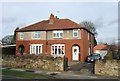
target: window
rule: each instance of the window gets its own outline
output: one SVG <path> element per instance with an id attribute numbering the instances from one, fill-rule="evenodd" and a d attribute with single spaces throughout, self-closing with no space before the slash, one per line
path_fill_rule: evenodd
<path id="1" fill-rule="evenodd" d="M 19 34 L 19 39 L 23 39 L 24 37 L 24 35 L 21 31 Z"/>
<path id="2" fill-rule="evenodd" d="M 41 54 L 42 52 L 42 44 L 31 44 L 30 47 L 30 54 Z"/>
<path id="3" fill-rule="evenodd" d="M 88 34 L 88 41 L 89 39 L 89 32 Z"/>
<path id="4" fill-rule="evenodd" d="M 32 34 L 32 38 L 35 39 L 40 39 L 40 32 L 33 32 Z"/>
<path id="5" fill-rule="evenodd" d="M 52 54 L 52 55 L 57 57 L 58 56 L 64 56 L 65 52 L 65 50 L 64 52 L 65 48 L 64 44 L 54 44 L 51 46 Z"/>
<path id="6" fill-rule="evenodd" d="M 78 37 L 78 29 L 74 29 L 73 32 L 73 37 Z"/>
<path id="7" fill-rule="evenodd" d="M 63 30 L 55 30 L 57 31 L 53 31 L 53 38 L 63 38 Z"/>
<path id="8" fill-rule="evenodd" d="M 91 50 L 89 46 L 88 52 L 89 56 L 91 54 Z"/>

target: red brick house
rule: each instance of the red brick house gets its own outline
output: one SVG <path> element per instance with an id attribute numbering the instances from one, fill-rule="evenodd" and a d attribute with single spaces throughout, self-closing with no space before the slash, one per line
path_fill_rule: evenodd
<path id="1" fill-rule="evenodd" d="M 80 61 L 84 62 L 86 58 L 89 54 L 93 53 L 93 44 L 94 38 L 93 40 L 94 35 L 84 27 L 83 27 L 78 24 L 74 22 L 69 19 L 58 19 L 56 15 L 55 18 L 53 14 L 51 14 L 48 20 L 44 20 L 34 24 L 28 26 L 20 29 L 16 30 L 16 53 L 17 55 L 22 54 L 20 55 L 33 54 L 37 55 L 40 54 L 45 54 L 50 55 L 54 57 L 64 57 L 68 58 L 68 61 Z"/>

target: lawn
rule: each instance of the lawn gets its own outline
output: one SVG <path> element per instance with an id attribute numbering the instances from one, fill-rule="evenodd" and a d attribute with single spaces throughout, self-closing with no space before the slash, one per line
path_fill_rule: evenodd
<path id="1" fill-rule="evenodd" d="M 2 75 L 12 76 L 17 77 L 31 79 L 53 79 L 53 77 L 49 75 L 41 74 L 34 73 L 28 72 L 18 71 L 5 69 L 3 70 L 2 71 Z"/>

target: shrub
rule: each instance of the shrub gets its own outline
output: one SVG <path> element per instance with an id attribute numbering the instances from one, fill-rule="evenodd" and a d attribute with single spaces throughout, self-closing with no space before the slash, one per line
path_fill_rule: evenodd
<path id="1" fill-rule="evenodd" d="M 4 47 L 6 48 L 2 48 L 2 54 L 5 55 L 15 55 L 15 53 L 16 47 Z"/>
<path id="2" fill-rule="evenodd" d="M 113 58 L 113 56 L 111 52 L 110 52 L 106 54 L 105 59 L 106 60 L 112 60 Z"/>

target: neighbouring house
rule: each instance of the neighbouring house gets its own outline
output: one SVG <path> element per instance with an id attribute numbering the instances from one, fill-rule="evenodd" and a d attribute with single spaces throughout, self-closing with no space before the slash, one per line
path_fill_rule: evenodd
<path id="1" fill-rule="evenodd" d="M 48 20 L 44 20 L 36 23 L 17 30 L 16 31 L 16 55 L 24 55 L 33 54 L 38 55 L 43 54 L 50 55 L 54 57 L 63 57 L 68 58 L 68 61 L 79 61 L 84 62 L 87 56 L 93 53 L 94 41 L 94 35 L 84 27 L 81 26 L 73 21 L 69 19 L 60 19 L 52 14 L 51 14 Z"/>
<path id="2" fill-rule="evenodd" d="M 108 53 L 111 51 L 109 45 L 105 44 L 99 44 L 95 46 L 94 49 L 94 53 L 96 53 L 100 54 L 102 59 L 104 59 L 104 58 L 107 54 Z"/>

